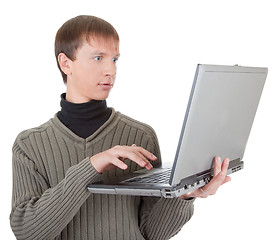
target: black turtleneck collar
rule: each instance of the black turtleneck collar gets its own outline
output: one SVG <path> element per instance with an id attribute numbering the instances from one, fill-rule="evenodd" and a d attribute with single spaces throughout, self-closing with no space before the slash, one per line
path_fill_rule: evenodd
<path id="1" fill-rule="evenodd" d="M 110 108 L 108 108 L 105 100 L 92 100 L 89 102 L 77 104 L 66 101 L 65 96 L 66 98 L 66 92 L 61 95 L 61 103 L 60 101 L 61 111 L 57 112 L 57 116 L 62 123 L 77 135 L 83 138 L 86 138 L 91 135 L 105 123 L 109 118 L 112 112 Z"/>

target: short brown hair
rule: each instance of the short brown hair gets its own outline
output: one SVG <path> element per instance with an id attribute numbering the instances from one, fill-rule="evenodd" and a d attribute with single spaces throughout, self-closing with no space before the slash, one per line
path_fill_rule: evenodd
<path id="1" fill-rule="evenodd" d="M 117 32 L 111 24 L 104 20 L 100 18 L 92 16 L 84 15 L 80 15 L 65 22 L 58 31 L 55 38 L 55 54 L 59 70 L 60 70 L 63 78 L 63 81 L 66 85 L 67 81 L 67 77 L 65 73 L 61 69 L 58 60 L 58 55 L 63 52 L 71 61 L 75 60 L 76 50 L 83 44 L 84 40 L 89 41 L 89 37 L 102 37 L 107 39 L 111 38 L 119 44 L 119 37 Z"/>

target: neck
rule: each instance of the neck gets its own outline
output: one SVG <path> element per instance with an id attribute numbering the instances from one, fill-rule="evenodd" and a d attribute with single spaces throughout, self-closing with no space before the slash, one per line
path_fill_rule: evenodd
<path id="1" fill-rule="evenodd" d="M 92 99 L 89 98 L 81 95 L 79 95 L 72 91 L 69 91 L 69 89 L 71 88 L 67 87 L 66 98 L 65 96 L 66 101 L 71 102 L 69 103 L 74 103 L 78 104 L 83 103 L 90 102 Z"/>
<path id="2" fill-rule="evenodd" d="M 76 134 L 82 138 L 86 138 L 94 133 L 100 127 L 107 121 L 111 114 L 111 109 L 107 107 L 106 100 L 93 100 L 86 102 L 81 103 L 68 101 L 65 93 L 61 95 L 61 111 L 59 111 L 57 115 L 60 121 L 67 127 Z"/>

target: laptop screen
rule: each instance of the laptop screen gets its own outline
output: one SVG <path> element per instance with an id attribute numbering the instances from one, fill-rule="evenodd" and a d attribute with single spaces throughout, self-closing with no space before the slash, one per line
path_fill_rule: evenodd
<path id="1" fill-rule="evenodd" d="M 228 157 L 230 161 L 243 158 L 246 145 L 267 75 L 267 69 L 263 68 L 232 66 L 202 65 L 198 65 L 195 76 L 186 112 L 173 166 L 173 170 L 170 179 L 170 184 L 178 184 L 182 178 L 188 177 L 211 169 L 213 164 L 213 160 L 215 156 L 220 156 L 222 159 Z"/>

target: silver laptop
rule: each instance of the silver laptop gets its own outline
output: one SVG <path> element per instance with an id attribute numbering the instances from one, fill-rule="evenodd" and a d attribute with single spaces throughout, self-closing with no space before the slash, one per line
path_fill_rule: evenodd
<path id="1" fill-rule="evenodd" d="M 242 160 L 250 132 L 268 72 L 267 68 L 233 66 L 203 65 L 199 64 L 197 67 L 187 108 L 176 152 L 175 158 L 171 167 L 160 166 L 149 171 L 144 169 L 131 173 L 120 179 L 96 182 L 88 186 L 89 191 L 93 193 L 108 194 L 136 195 L 143 196 L 155 196 L 169 198 L 177 197 L 196 189 L 206 184 L 211 180 L 213 173 L 213 161 L 215 156 L 219 156 L 223 159 L 227 157 L 230 159 L 227 175 L 242 169 L 244 164 Z"/>

